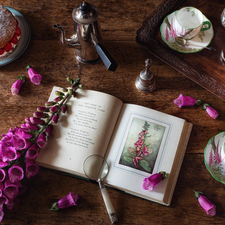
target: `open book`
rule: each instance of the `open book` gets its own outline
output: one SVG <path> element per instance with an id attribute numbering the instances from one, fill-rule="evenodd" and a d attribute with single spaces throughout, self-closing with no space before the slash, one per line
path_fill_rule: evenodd
<path id="1" fill-rule="evenodd" d="M 95 154 L 102 156 L 106 159 L 109 165 L 109 172 L 107 176 L 104 180 L 106 184 L 110 186 L 139 197 L 166 205 L 170 205 L 172 197 L 189 138 L 193 125 L 182 119 L 141 106 L 130 104 L 125 104 L 116 97 L 101 92 L 79 89 L 76 98 L 71 98 L 68 103 L 68 113 L 62 116 L 59 123 L 54 126 L 53 134 L 49 139 L 45 147 L 41 150 L 37 159 L 36 163 L 44 167 L 86 178 L 83 169 L 83 163 L 88 156 Z M 168 176 L 150 191 L 142 189 L 143 179 L 151 175 L 164 170 Z M 54 87 L 49 99 L 52 100 L 56 97 L 54 94 L 58 87 Z"/>

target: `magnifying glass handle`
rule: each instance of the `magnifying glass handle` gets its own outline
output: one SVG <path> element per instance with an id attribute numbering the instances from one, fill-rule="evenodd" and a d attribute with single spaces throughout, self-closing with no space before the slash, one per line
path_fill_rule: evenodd
<path id="1" fill-rule="evenodd" d="M 100 178 L 98 181 L 99 185 L 105 205 L 107 209 L 109 217 L 110 217 L 111 223 L 115 223 L 118 222 L 118 218 L 117 217 L 113 206 L 107 191 L 103 182 Z"/>

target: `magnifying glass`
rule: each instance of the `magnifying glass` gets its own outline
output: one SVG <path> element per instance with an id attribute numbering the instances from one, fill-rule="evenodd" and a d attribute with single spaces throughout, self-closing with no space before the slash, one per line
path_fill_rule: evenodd
<path id="1" fill-rule="evenodd" d="M 115 211 L 108 194 L 107 189 L 106 189 L 104 184 L 103 179 L 108 173 L 109 168 L 108 165 L 108 164 L 104 158 L 98 155 L 92 155 L 85 159 L 85 160 L 83 164 L 83 169 L 85 174 L 90 180 L 94 180 L 98 182 L 102 195 L 107 211 L 111 221 L 111 223 L 116 223 L 118 220 Z"/>

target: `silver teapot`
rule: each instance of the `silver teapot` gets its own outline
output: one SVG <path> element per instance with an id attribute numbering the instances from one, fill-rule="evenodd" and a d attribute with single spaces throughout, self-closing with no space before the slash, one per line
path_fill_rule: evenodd
<path id="1" fill-rule="evenodd" d="M 80 63 L 91 64 L 97 63 L 102 60 L 107 69 L 111 71 L 115 71 L 117 67 L 117 64 L 112 57 L 101 43 L 102 39 L 101 31 L 100 26 L 98 20 L 98 9 L 93 5 L 86 2 L 82 2 L 79 6 L 75 7 L 72 13 L 72 17 L 74 21 L 74 33 L 69 39 L 65 38 L 65 33 L 63 28 L 60 24 L 56 24 L 52 27 L 61 29 L 60 38 L 60 42 L 66 46 L 75 48 L 75 56 Z"/>

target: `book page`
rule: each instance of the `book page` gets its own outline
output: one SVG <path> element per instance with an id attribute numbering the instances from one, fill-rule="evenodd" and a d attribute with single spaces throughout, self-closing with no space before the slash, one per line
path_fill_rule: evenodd
<path id="1" fill-rule="evenodd" d="M 112 186 L 140 196 L 146 198 L 154 199 L 157 201 L 163 201 L 164 194 L 171 170 L 185 120 L 173 116 L 140 106 L 128 104 L 124 104 L 112 140 L 107 153 L 107 160 L 110 166 L 109 173 L 106 179 L 106 183 Z M 164 170 L 167 173 L 168 177 L 158 184 L 156 189 L 152 191 L 147 191 L 142 189 L 143 179 L 151 175 Z"/>
<path id="2" fill-rule="evenodd" d="M 79 175 L 83 174 L 83 161 L 89 156 L 93 154 L 104 156 L 108 145 L 120 111 L 122 106 L 122 101 L 110 95 L 99 92 L 80 89 L 78 89 L 76 98 L 71 97 L 71 98 L 68 102 L 68 112 L 64 115 L 62 112 L 58 124 L 54 125 L 53 134 L 49 139 L 45 147 L 40 152 L 36 162 L 43 166 L 61 171 Z M 49 100 L 53 100 L 56 96 L 54 94 L 58 88 L 55 86 Z"/>

